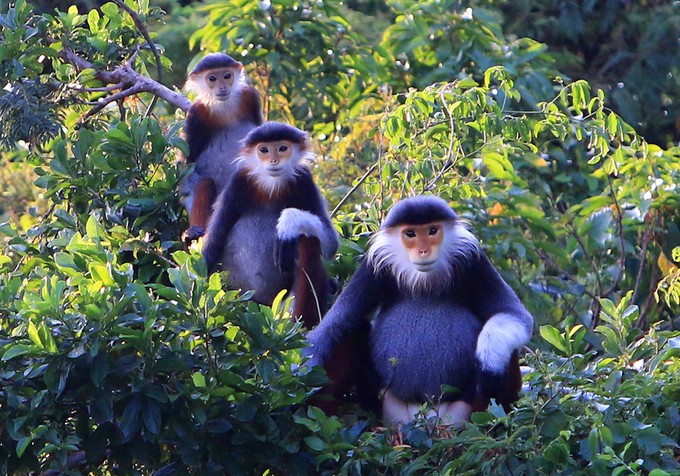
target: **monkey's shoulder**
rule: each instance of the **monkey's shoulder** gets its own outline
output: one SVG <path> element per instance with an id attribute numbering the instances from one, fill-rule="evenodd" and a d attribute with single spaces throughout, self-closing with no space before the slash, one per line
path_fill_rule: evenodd
<path id="1" fill-rule="evenodd" d="M 200 101 L 195 101 L 190 107 L 187 112 L 185 122 L 185 130 L 188 128 L 205 126 L 211 129 L 210 122 L 211 111 L 209 106 Z"/>
<path id="2" fill-rule="evenodd" d="M 259 93 L 254 87 L 248 85 L 244 85 L 240 93 L 240 105 L 239 110 L 241 114 L 241 119 L 245 121 L 251 122 L 258 126 L 263 123 L 261 100 Z"/>

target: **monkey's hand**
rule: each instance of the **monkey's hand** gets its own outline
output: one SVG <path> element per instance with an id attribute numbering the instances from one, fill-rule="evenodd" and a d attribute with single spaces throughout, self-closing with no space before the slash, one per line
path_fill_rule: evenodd
<path id="1" fill-rule="evenodd" d="M 319 217 L 307 211 L 295 208 L 287 208 L 282 211 L 277 223 L 277 240 L 274 259 L 278 269 L 282 271 L 287 271 L 294 267 L 300 236 L 312 236 L 320 238 L 323 232 L 323 226 Z"/>
<path id="2" fill-rule="evenodd" d="M 311 212 L 295 208 L 287 208 L 282 211 L 277 223 L 277 235 L 279 239 L 287 240 L 288 239 L 296 239 L 302 235 L 322 239 L 324 235 L 324 228 L 320 218 Z"/>
<path id="3" fill-rule="evenodd" d="M 294 267 L 297 256 L 298 239 L 281 239 L 277 239 L 274 251 L 274 261 L 277 268 L 280 272 L 290 271 Z"/>
<path id="4" fill-rule="evenodd" d="M 192 225 L 190 228 L 184 231 L 181 237 L 183 243 L 188 246 L 194 241 L 205 235 L 205 229 L 198 225 Z"/>
<path id="5" fill-rule="evenodd" d="M 326 349 L 327 345 L 318 333 L 313 330 L 307 334 L 308 347 L 303 348 L 302 352 L 303 356 L 308 357 L 309 359 L 306 364 L 309 368 L 316 366 L 323 366 L 325 362 L 323 357 L 328 349 Z"/>

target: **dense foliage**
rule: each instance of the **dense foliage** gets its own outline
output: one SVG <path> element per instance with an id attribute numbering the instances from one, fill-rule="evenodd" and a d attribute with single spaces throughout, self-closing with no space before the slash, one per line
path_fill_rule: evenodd
<path id="1" fill-rule="evenodd" d="M 269 119 L 286 120 L 311 131 L 322 153 L 314 172 L 334 210 L 334 222 L 344 237 L 340 252 L 328 269 L 342 284 L 357 266 L 369 235 L 396 199 L 423 192 L 444 196 L 473 227 L 489 256 L 537 319 L 536 334 L 523 358 L 526 388 L 512 413 L 494 405 L 463 429 L 442 428 L 423 418 L 403 429 L 405 445 L 393 446 L 392 432 L 351 404 L 342 418 L 330 417 L 304 403 L 325 378 L 303 364 L 304 336 L 279 299 L 271 308 L 253 305 L 245 294 L 223 289 L 218 275 L 208 278 L 198 249 L 183 250 L 178 238 L 186 223 L 175 190 L 188 169 L 177 159 L 185 144 L 179 136 L 182 113 L 144 93 L 91 112 L 113 89 L 97 74 L 122 64 L 161 79 L 173 66 L 145 27 L 164 17 L 144 0 L 126 2 L 132 13 L 111 2 L 89 11 L 84 8 L 39 15 L 21 0 L 0 9 L 0 95 L 3 193 L 6 222 L 1 225 L 0 290 L 0 473 L 14 474 L 652 474 L 656 476 L 680 472 L 680 189 L 680 148 L 653 146 L 611 108 L 606 92 L 584 80 L 570 81 L 545 44 L 507 33 L 492 2 L 390 1 L 385 29 L 375 44 L 357 32 L 340 2 L 273 0 L 210 3 L 194 13 L 208 22 L 192 34 L 192 45 L 237 54 L 263 97 Z M 85 59 L 91 67 L 81 69 L 73 56 Z M 25 187 L 33 179 L 38 191 Z"/>

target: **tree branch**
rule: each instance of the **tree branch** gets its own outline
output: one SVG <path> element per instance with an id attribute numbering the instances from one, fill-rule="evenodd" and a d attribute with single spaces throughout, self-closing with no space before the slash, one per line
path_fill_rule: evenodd
<path id="1" fill-rule="evenodd" d="M 89 117 L 111 102 L 144 92 L 150 93 L 155 96 L 184 111 L 189 109 L 191 102 L 182 94 L 172 90 L 158 82 L 137 72 L 128 65 L 119 66 L 111 70 L 97 70 L 93 64 L 79 56 L 69 48 L 63 48 L 60 54 L 61 59 L 72 65 L 79 71 L 90 69 L 95 69 L 95 78 L 105 84 L 120 86 L 111 90 L 120 88 L 120 92 L 103 100 L 104 104 L 95 106 L 96 111 L 90 111 L 85 117 Z M 109 99 L 114 96 L 114 99 Z"/>
<path id="2" fill-rule="evenodd" d="M 140 33 L 142 34 L 150 48 L 156 60 L 157 74 L 157 81 L 162 84 L 162 66 L 160 54 L 155 44 L 152 40 L 144 23 L 138 14 L 124 2 L 120 0 L 113 0 L 113 2 L 128 13 L 132 19 Z M 150 116 L 159 96 L 155 96 L 147 109 L 146 117 Z M 130 65 L 131 67 L 133 65 L 131 60 Z"/>

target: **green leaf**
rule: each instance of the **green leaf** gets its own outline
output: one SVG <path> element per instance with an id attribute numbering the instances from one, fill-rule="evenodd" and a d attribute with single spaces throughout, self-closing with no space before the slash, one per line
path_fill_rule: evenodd
<path id="1" fill-rule="evenodd" d="M 307 447 L 308 447 L 314 451 L 320 452 L 324 449 L 325 445 L 323 441 L 319 437 L 313 436 L 309 436 L 311 437 L 307 437 L 303 440 Z"/>
<path id="2" fill-rule="evenodd" d="M 94 280 L 100 282 L 105 286 L 112 286 L 116 284 L 113 278 L 107 265 L 93 264 L 89 264 L 89 270 Z"/>
<path id="3" fill-rule="evenodd" d="M 467 89 L 479 86 L 479 82 L 478 84 L 473 78 L 468 77 L 461 80 L 456 83 L 459 88 L 463 89 Z"/>
<path id="4" fill-rule="evenodd" d="M 32 442 L 33 440 L 33 436 L 25 436 L 27 437 L 23 437 L 17 442 L 16 451 L 17 456 L 21 458 L 26 450 Z"/>
<path id="5" fill-rule="evenodd" d="M 31 353 L 36 350 L 35 346 L 29 345 L 19 344 L 15 344 L 5 351 L 2 357 L 2 361 L 8 361 L 18 356 L 19 356 Z"/>
<path id="6" fill-rule="evenodd" d="M 161 416 L 160 405 L 156 401 L 146 399 L 143 404 L 142 414 L 144 425 L 150 433 L 156 435 L 160 432 L 161 422 Z"/>
<path id="7" fill-rule="evenodd" d="M 542 337 L 549 343 L 555 347 L 559 350 L 565 353 L 569 352 L 569 348 L 566 339 L 563 337 L 558 329 L 550 325 L 541 326 L 539 330 Z"/>
<path id="8" fill-rule="evenodd" d="M 37 326 L 31 321 L 29 321 L 27 329 L 28 336 L 31 341 L 38 347 L 42 349 L 44 346 L 40 337 Z"/>
<path id="9" fill-rule="evenodd" d="M 199 372 L 195 372 L 194 374 L 193 372 L 192 378 L 193 382 L 196 387 L 202 388 L 206 387 L 206 380 L 204 375 Z"/>
<path id="10" fill-rule="evenodd" d="M 612 136 L 616 136 L 616 135 L 618 131 L 618 120 L 615 114 L 616 113 L 610 112 L 607 118 L 607 132 Z"/>

